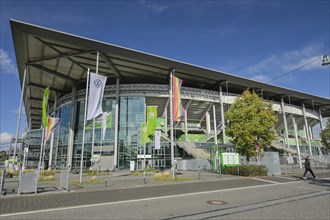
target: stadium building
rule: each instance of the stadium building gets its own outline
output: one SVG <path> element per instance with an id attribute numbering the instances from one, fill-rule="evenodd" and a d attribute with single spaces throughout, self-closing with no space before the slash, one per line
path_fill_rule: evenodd
<path id="1" fill-rule="evenodd" d="M 313 129 L 316 125 L 323 128 L 322 117 L 330 117 L 330 99 L 256 81 L 182 62 L 118 46 L 13 20 L 10 21 L 22 92 L 22 98 L 27 119 L 28 129 L 25 139 L 29 146 L 28 157 L 28 166 L 37 166 L 42 138 L 41 119 L 44 88 L 49 87 L 49 100 L 48 115 L 60 118 L 61 122 L 51 141 L 47 143 L 44 160 L 46 166 L 61 168 L 69 166 L 74 169 L 80 167 L 82 144 L 87 77 L 87 71 L 95 72 L 98 65 L 98 74 L 108 76 L 103 99 L 103 111 L 108 112 L 105 140 L 100 139 L 102 128 L 97 119 L 94 130 L 92 121 L 87 122 L 86 128 L 83 163 L 85 169 L 95 166 L 111 170 L 115 169 L 124 170 L 129 169 L 133 162 L 135 169 L 141 169 L 145 152 L 148 166 L 165 169 L 171 167 L 170 114 L 170 71 L 175 70 L 175 76 L 183 80 L 181 97 L 186 113 L 186 121 L 173 124 L 174 136 L 174 159 L 209 159 L 211 146 L 216 143 L 225 151 L 233 151 L 234 149 L 226 135 L 226 122 L 223 116 L 237 96 L 248 88 L 253 89 L 266 100 L 272 103 L 279 120 L 275 128 L 279 138 L 269 149 L 276 149 L 285 154 L 297 154 L 298 150 L 302 153 L 310 153 L 314 156 L 326 154 L 319 141 L 314 139 Z M 157 106 L 157 130 L 161 131 L 161 149 L 155 149 L 153 136 L 146 146 L 146 153 L 141 142 L 141 126 L 146 117 L 146 106 Z"/>

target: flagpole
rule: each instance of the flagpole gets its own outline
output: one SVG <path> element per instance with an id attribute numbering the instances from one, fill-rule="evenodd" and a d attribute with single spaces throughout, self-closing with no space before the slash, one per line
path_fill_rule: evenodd
<path id="1" fill-rule="evenodd" d="M 50 146 L 49 159 L 49 165 L 48 170 L 51 170 L 52 168 L 53 152 L 54 142 L 54 138 L 55 134 L 51 136 Z M 54 109 L 53 111 L 54 115 L 52 116 L 56 117 L 56 113 L 57 97 L 57 93 L 55 93 L 55 97 L 54 106 L 53 105 Z"/>
<path id="2" fill-rule="evenodd" d="M 13 158 L 13 166 L 15 170 L 15 162 L 16 152 L 18 140 L 19 131 L 21 118 L 21 113 L 23 100 L 23 96 L 25 87 L 26 75 L 27 71 L 27 67 L 25 65 L 24 70 L 24 74 L 22 84 L 22 89 L 20 101 L 20 105 L 18 114 L 18 118 L 16 132 L 15 144 Z"/>
<path id="3" fill-rule="evenodd" d="M 44 143 L 42 157 L 42 161 L 43 167 L 42 165 L 43 169 L 42 170 L 46 169 L 45 168 L 45 151 L 47 140 L 46 138 L 47 128 L 45 128 L 44 136 L 44 140 L 43 145 Z"/>
<path id="4" fill-rule="evenodd" d="M 94 149 L 95 133 L 95 118 L 93 118 L 93 122 L 92 137 L 92 151 L 91 155 L 93 159 Z M 96 64 L 96 74 L 98 74 L 99 64 L 99 51 L 97 51 Z"/>
<path id="5" fill-rule="evenodd" d="M 101 172 L 101 157 L 102 149 L 103 135 L 103 121 L 102 122 L 102 126 L 101 124 L 102 129 L 100 133 L 100 157 L 99 161 L 100 159 L 99 164 L 100 164 L 99 167 Z M 104 117 L 102 112 L 102 120 L 103 120 L 103 116 Z"/>
<path id="6" fill-rule="evenodd" d="M 148 141 L 146 141 L 148 137 L 146 138 L 145 136 L 147 136 L 147 128 L 145 132 L 144 131 L 144 140 L 145 138 L 144 145 L 144 183 L 146 183 L 146 142 Z M 147 112 L 146 109 L 146 102 L 144 105 L 144 123 L 146 123 Z"/>
<path id="7" fill-rule="evenodd" d="M 170 135 L 171 153 L 171 163 L 172 177 L 174 180 L 174 147 L 173 128 L 173 84 L 172 82 L 173 74 L 175 71 L 176 70 L 172 69 L 170 71 Z"/>
<path id="8" fill-rule="evenodd" d="M 92 150 L 91 148 L 92 152 L 91 155 L 93 159 L 94 151 L 94 147 L 95 135 L 94 137 L 95 131 L 95 118 L 93 118 L 93 122 L 91 123 L 93 123 L 92 130 Z"/>
<path id="9" fill-rule="evenodd" d="M 85 101 L 84 118 L 83 128 L 82 145 L 81 155 L 80 168 L 80 184 L 82 181 L 82 175 L 83 161 L 84 149 L 85 133 L 86 118 L 87 108 L 88 89 L 89 83 L 89 78 L 90 70 L 88 67 L 87 74 L 86 91 Z"/>
<path id="10" fill-rule="evenodd" d="M 59 138 L 60 140 L 59 136 L 60 138 L 60 124 L 57 126 L 59 126 L 58 129 L 57 141 L 56 146 L 55 157 L 54 164 L 56 171 L 57 169 L 57 164 L 58 150 Z"/>
<path id="11" fill-rule="evenodd" d="M 39 166 L 38 167 L 40 173 L 41 168 L 41 164 L 43 151 L 44 139 L 45 129 L 42 129 L 41 144 L 40 151 L 39 162 Z"/>

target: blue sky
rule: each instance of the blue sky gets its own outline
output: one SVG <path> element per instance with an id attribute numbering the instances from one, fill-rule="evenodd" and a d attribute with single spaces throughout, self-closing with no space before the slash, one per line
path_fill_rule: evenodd
<path id="1" fill-rule="evenodd" d="M 309 62 L 320 56 L 320 61 L 314 62 L 275 81 L 272 84 L 324 97 L 330 97 L 330 65 L 321 67 L 321 55 L 329 54 L 330 28 L 330 5 L 329 0 L 251 1 L 190 1 L 186 0 L 178 1 L 87 1 L 12 1 L 0 0 L 1 31 L 0 35 L 1 87 L 0 111 L 1 117 L 1 144 L 8 142 L 8 138 L 16 133 L 17 120 L 20 96 L 20 88 L 13 45 L 9 23 L 9 19 L 14 19 L 118 45 L 225 72 L 244 77 L 266 82 Z M 25 115 L 22 115 L 20 134 L 23 128 L 27 127 Z"/>

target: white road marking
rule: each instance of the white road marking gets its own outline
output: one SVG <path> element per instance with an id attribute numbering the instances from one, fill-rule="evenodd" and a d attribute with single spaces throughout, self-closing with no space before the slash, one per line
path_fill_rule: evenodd
<path id="1" fill-rule="evenodd" d="M 120 204 L 137 202 L 154 200 L 181 197 L 195 195 L 207 194 L 221 192 L 232 191 L 246 189 L 251 189 L 260 187 L 273 186 L 273 184 L 264 184 L 266 185 L 262 185 L 243 187 L 235 188 L 219 190 L 208 191 L 200 192 L 190 193 L 175 195 L 163 196 L 159 197 L 155 197 L 140 199 L 129 200 L 113 202 L 102 203 L 94 204 L 83 205 L 77 206 L 65 207 L 49 209 L 31 211 L 15 213 L 5 214 L 0 215 L 0 217 L 4 217 L 20 215 L 30 214 L 47 212 L 65 210 L 84 208 L 92 207 L 109 205 Z"/>

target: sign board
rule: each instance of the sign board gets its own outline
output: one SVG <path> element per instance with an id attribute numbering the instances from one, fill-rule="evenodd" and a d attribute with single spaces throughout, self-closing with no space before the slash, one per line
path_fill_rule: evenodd
<path id="1" fill-rule="evenodd" d="M 130 161 L 130 171 L 134 171 L 135 169 L 135 161 Z"/>
<path id="2" fill-rule="evenodd" d="M 221 161 L 223 166 L 239 166 L 240 164 L 240 157 L 238 153 L 222 153 L 221 156 L 222 161 Z"/>
<path id="3" fill-rule="evenodd" d="M 142 154 L 140 154 L 136 156 L 138 157 L 136 158 L 140 159 L 144 159 L 144 155 Z M 145 155 L 146 160 L 147 159 L 151 159 L 152 157 L 152 155 Z"/>

